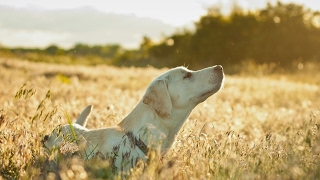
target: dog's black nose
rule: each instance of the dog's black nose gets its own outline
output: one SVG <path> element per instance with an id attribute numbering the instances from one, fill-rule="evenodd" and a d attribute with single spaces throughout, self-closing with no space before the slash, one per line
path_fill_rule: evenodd
<path id="1" fill-rule="evenodd" d="M 224 68 L 220 65 L 216 65 L 216 67 L 215 65 L 213 69 L 218 71 L 222 71 L 223 69 Z"/>

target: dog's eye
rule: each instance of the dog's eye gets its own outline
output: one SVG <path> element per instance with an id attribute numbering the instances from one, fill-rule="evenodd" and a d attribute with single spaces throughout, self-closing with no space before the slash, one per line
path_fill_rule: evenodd
<path id="1" fill-rule="evenodd" d="M 190 78 L 192 75 L 192 73 L 188 72 L 186 72 L 183 78 L 184 79 Z"/>

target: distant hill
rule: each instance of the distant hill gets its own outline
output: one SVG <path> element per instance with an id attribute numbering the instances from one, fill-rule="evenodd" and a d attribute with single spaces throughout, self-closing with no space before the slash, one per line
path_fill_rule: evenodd
<path id="1" fill-rule="evenodd" d="M 73 45 L 75 43 L 80 42 L 90 44 L 102 44 L 115 43 L 131 47 L 138 44 L 142 39 L 143 36 L 147 36 L 153 39 L 159 38 L 164 34 L 171 34 L 175 31 L 175 27 L 155 19 L 138 17 L 133 14 L 124 15 L 124 14 L 105 13 L 89 7 L 84 7 L 76 9 L 56 10 L 44 10 L 33 8 L 15 8 L 0 6 L 0 44 L 7 46 L 14 46 L 14 44 L 25 46 L 29 44 L 37 43 L 39 41 L 40 45 L 44 46 L 47 40 L 47 45 L 54 44 L 64 47 Z M 41 35 L 42 39 L 36 39 L 37 35 Z"/>

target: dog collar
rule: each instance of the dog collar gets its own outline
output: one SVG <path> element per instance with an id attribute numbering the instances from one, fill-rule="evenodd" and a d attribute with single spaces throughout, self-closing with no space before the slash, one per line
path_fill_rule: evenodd
<path id="1" fill-rule="evenodd" d="M 139 140 L 136 139 L 135 144 L 145 155 L 147 155 L 149 151 L 149 149 L 145 143 L 139 138 Z"/>
<path id="2" fill-rule="evenodd" d="M 125 135 L 129 140 L 132 146 L 133 145 L 137 147 L 146 155 L 148 154 L 149 150 L 149 149 L 146 144 L 142 141 L 140 137 L 138 138 L 134 136 L 132 132 L 128 131 L 130 132 L 126 132 Z"/>

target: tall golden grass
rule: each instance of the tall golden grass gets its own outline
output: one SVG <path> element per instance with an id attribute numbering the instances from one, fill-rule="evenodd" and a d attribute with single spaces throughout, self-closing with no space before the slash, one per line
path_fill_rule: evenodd
<path id="1" fill-rule="evenodd" d="M 138 166 L 134 169 L 128 179 L 320 179 L 320 89 L 319 72 L 307 70 L 295 74 L 289 73 L 266 75 L 261 74 L 250 75 L 250 69 L 240 75 L 227 75 L 223 89 L 215 95 L 199 105 L 194 109 L 183 128 L 170 152 L 160 162 L 152 152 L 144 169 Z M 65 112 L 73 119 L 89 104 L 94 104 L 94 110 L 88 122 L 88 128 L 100 128 L 114 125 L 121 121 L 137 104 L 151 80 L 168 69 L 140 68 L 118 68 L 107 66 L 94 66 L 58 65 L 32 62 L 10 59 L 0 59 L 0 179 L 120 179 L 119 175 L 112 174 L 109 162 L 99 159 L 83 160 L 75 156 L 59 156 L 57 160 L 45 154 L 41 142 L 43 135 L 48 134 L 58 125 L 67 123 Z"/>

